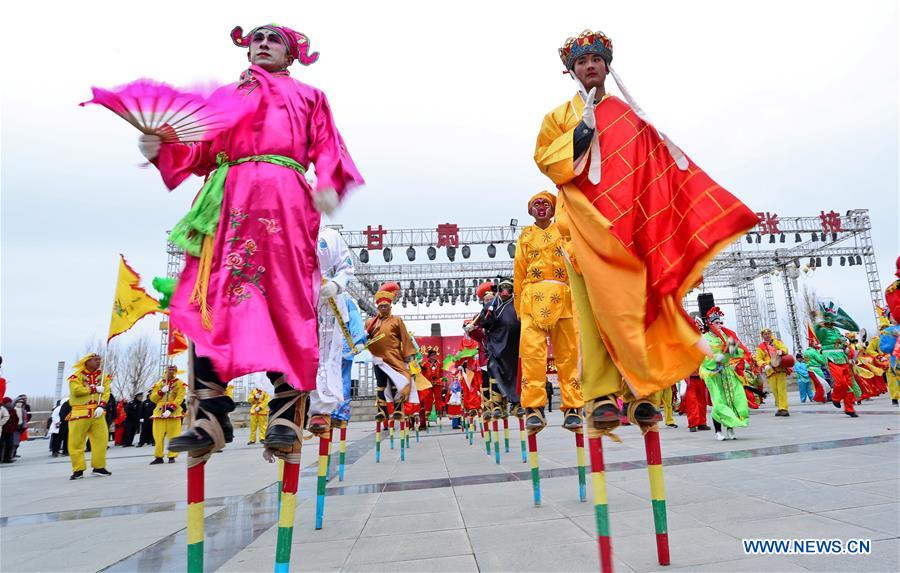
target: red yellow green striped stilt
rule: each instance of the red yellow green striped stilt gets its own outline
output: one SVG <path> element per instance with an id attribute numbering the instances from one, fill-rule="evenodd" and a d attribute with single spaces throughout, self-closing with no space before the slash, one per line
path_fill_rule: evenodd
<path id="1" fill-rule="evenodd" d="M 656 425 L 644 434 L 647 464 L 651 493 L 651 499 L 656 537 L 657 552 L 659 564 L 665 566 L 670 565 L 670 560 L 667 527 L 667 516 L 662 461 L 659 433 Z"/>
<path id="2" fill-rule="evenodd" d="M 499 421 L 495 418 L 492 423 L 492 430 L 494 441 L 494 445 L 495 463 L 500 465 L 500 458 L 499 425 Z"/>
<path id="3" fill-rule="evenodd" d="M 329 430 L 328 451 L 328 455 L 326 469 L 326 481 L 329 481 L 331 478 L 331 465 L 333 442 L 333 426 Z"/>
<path id="4" fill-rule="evenodd" d="M 531 474 L 533 489 L 534 505 L 538 508 L 541 504 L 540 477 L 539 471 L 536 433 L 528 433 L 528 445 Z"/>
<path id="5" fill-rule="evenodd" d="M 375 459 L 376 463 L 380 463 L 381 451 L 381 435 L 382 423 L 380 420 L 376 420 L 375 443 Z"/>
<path id="6" fill-rule="evenodd" d="M 486 455 L 491 456 L 491 442 L 492 442 L 490 422 L 486 422 L 482 419 L 482 437 L 485 443 Z"/>
<path id="7" fill-rule="evenodd" d="M 300 464 L 285 460 L 282 487 L 282 494 L 280 502 L 279 519 L 276 546 L 275 573 L 287 573 L 289 569 L 294 521 L 296 512 L 296 501 L 300 469 Z M 298 443 L 293 452 L 299 458 L 300 451 Z"/>
<path id="8" fill-rule="evenodd" d="M 519 433 L 521 449 L 522 462 L 527 464 L 526 436 L 524 425 L 524 419 L 521 417 L 518 418 L 519 426 Z"/>
<path id="9" fill-rule="evenodd" d="M 329 457 L 328 453 L 330 449 L 331 434 L 323 434 L 319 435 L 319 455 L 317 473 L 316 504 L 315 521 L 315 530 L 321 530 L 323 526 L 324 513 L 325 493 L 327 482 L 328 461 Z"/>
<path id="10" fill-rule="evenodd" d="M 394 448 L 394 439 L 395 421 L 392 417 L 389 423 L 389 435 L 390 449 L 393 450 Z"/>
<path id="11" fill-rule="evenodd" d="M 606 482 L 601 435 L 590 429 L 588 438 L 590 451 L 592 489 L 599 554 L 601 569 L 602 573 L 609 573 L 613 572 L 612 561 L 612 552 L 610 532 Z"/>
<path id="12" fill-rule="evenodd" d="M 339 436 L 340 440 L 339 447 L 339 468 L 338 473 L 340 482 L 344 480 L 345 467 L 346 443 L 348 421 L 342 421 L 341 423 Z"/>
<path id="13" fill-rule="evenodd" d="M 577 458 L 577 465 L 579 485 L 579 497 L 581 502 L 586 502 L 586 473 L 584 447 L 584 436 L 583 429 L 579 428 L 575 433 L 576 450 Z"/>
<path id="14" fill-rule="evenodd" d="M 401 462 L 405 461 L 406 453 L 406 442 L 405 438 L 404 433 L 405 424 L 403 419 L 401 419 L 400 422 L 399 432 L 400 436 L 400 458 Z"/>
<path id="15" fill-rule="evenodd" d="M 188 573 L 202 573 L 204 569 L 204 540 L 205 536 L 204 529 L 205 493 L 204 489 L 205 473 L 205 461 L 189 458 L 187 473 L 187 495 L 188 499 L 187 516 L 187 540 L 188 558 L 187 569 Z"/>
<path id="16" fill-rule="evenodd" d="M 474 417 L 470 416 L 468 426 L 468 435 L 469 445 L 472 446 L 474 441 L 475 424 Z"/>
<path id="17" fill-rule="evenodd" d="M 503 420 L 504 442 L 504 449 L 505 453 L 509 453 L 510 449 L 509 448 L 510 443 L 509 422 L 508 418 L 504 416 Z"/>
<path id="18" fill-rule="evenodd" d="M 410 441 L 411 427 L 410 429 L 411 423 L 408 417 L 405 422 L 404 430 L 404 434 L 406 445 L 407 450 L 409 450 L 411 446 Z"/>

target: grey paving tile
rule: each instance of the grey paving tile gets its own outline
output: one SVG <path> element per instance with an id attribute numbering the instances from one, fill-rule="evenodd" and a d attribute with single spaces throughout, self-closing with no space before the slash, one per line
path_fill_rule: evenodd
<path id="1" fill-rule="evenodd" d="M 480 571 L 566 572 L 595 572 L 599 570 L 599 562 L 598 547 L 595 541 L 557 544 L 545 542 L 534 538 L 533 543 L 509 548 L 495 548 L 476 551 L 475 557 Z M 613 557 L 615 570 L 621 572 L 633 571 L 627 564 L 617 558 L 614 551 Z"/>
<path id="2" fill-rule="evenodd" d="M 504 526 L 508 524 L 515 524 L 527 521 L 539 521 L 564 518 L 565 516 L 552 505 L 546 505 L 536 508 L 532 504 L 522 503 L 516 503 L 511 505 L 476 507 L 468 505 L 461 509 L 464 522 L 467 528 L 486 526 Z"/>
<path id="3" fill-rule="evenodd" d="M 729 535 L 708 527 L 700 527 L 674 530 L 670 529 L 669 534 L 670 556 L 672 565 L 682 567 L 745 558 L 740 540 Z M 656 538 L 654 534 L 636 535 L 614 540 L 612 552 L 635 571 L 656 571 L 660 569 L 656 552 Z"/>
<path id="4" fill-rule="evenodd" d="M 342 569 L 342 571 L 351 572 L 422 572 L 426 571 L 431 572 L 466 573 L 470 572 L 475 573 L 480 571 L 473 555 L 460 555 L 458 556 L 441 557 L 393 562 L 394 563 L 359 563 L 350 565 Z"/>
<path id="5" fill-rule="evenodd" d="M 731 521 L 715 524 L 715 528 L 738 539 L 792 539 L 815 538 L 852 538 L 875 539 L 888 537 L 885 533 L 880 534 L 874 530 L 813 514 L 804 514 L 749 521 Z"/>
<path id="6" fill-rule="evenodd" d="M 373 517 L 369 518 L 362 532 L 360 537 L 393 536 L 416 532 L 437 531 L 453 529 L 462 529 L 464 525 L 459 510 L 446 511 L 414 514 L 415 515 L 398 515 L 386 517 Z"/>
<path id="7" fill-rule="evenodd" d="M 823 512 L 819 515 L 829 518 L 856 525 L 887 534 L 900 538 L 900 504 L 896 503 L 886 503 L 888 504 Z"/>
<path id="8" fill-rule="evenodd" d="M 593 538 L 568 519 L 556 519 L 552 520 L 522 522 L 499 527 L 493 526 L 468 528 L 469 535 L 472 545 L 476 552 L 534 544 L 536 540 L 540 540 L 540 545 L 556 545 L 589 540 Z"/>
<path id="9" fill-rule="evenodd" d="M 676 506 L 678 513 L 688 515 L 706 525 L 734 521 L 754 520 L 800 514 L 804 511 L 795 508 L 754 498 L 736 496 L 726 502 L 718 500 L 680 505 Z"/>
<path id="10" fill-rule="evenodd" d="M 436 532 L 410 533 L 387 537 L 382 536 L 376 537 L 360 538 L 353 548 L 345 566 L 354 566 L 367 563 L 386 563 L 472 554 L 472 548 L 465 530 L 449 530 Z"/>

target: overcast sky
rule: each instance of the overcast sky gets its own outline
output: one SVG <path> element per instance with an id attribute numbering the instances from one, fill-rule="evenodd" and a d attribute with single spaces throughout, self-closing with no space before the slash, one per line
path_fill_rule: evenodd
<path id="1" fill-rule="evenodd" d="M 120 251 L 147 280 L 165 273 L 165 232 L 186 210 L 200 183 L 192 179 L 168 194 L 154 169 L 141 169 L 135 130 L 102 108 L 76 106 L 90 97 L 90 86 L 112 87 L 145 76 L 182 86 L 200 81 L 232 82 L 246 66 L 245 54 L 229 42 L 229 29 L 274 21 L 305 32 L 322 57 L 310 68 L 294 65 L 293 76 L 326 91 L 348 148 L 367 181 L 332 220 L 352 230 L 379 223 L 389 228 L 430 227 L 447 220 L 463 225 L 507 224 L 511 217 L 525 221 L 524 200 L 549 184 L 532 163 L 533 145 L 543 114 L 573 95 L 573 82 L 561 73 L 557 47 L 586 28 L 603 29 L 615 43 L 615 67 L 652 120 L 716 180 L 757 211 L 773 211 L 785 216 L 870 208 L 882 287 L 889 285 L 898 249 L 898 17 L 896 1 L 804 1 L 560 2 L 558 11 L 549 2 L 267 2 L 245 2 L 156 2 L 139 13 L 123 2 L 4 3 L 3 20 L 9 40 L 3 50 L 2 115 L 2 352 L 9 393 L 52 394 L 57 360 L 71 361 L 87 340 L 106 335 Z M 861 324 L 873 327 L 864 274 L 859 267 L 820 269 L 808 282 L 822 295 L 838 298 Z M 149 318 L 121 340 L 157 332 L 158 320 Z M 416 332 L 427 335 L 427 325 L 413 325 Z"/>

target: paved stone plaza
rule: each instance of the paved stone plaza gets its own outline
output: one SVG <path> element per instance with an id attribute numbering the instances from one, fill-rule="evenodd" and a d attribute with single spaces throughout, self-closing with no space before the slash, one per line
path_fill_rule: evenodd
<path id="1" fill-rule="evenodd" d="M 643 442 L 637 428 L 621 428 L 622 444 L 604 441 L 616 571 L 836 571 L 895 572 L 900 570 L 900 412 L 884 396 L 861 405 L 859 419 L 850 419 L 830 405 L 799 404 L 793 392 L 790 418 L 774 418 L 771 404 L 752 414 L 750 428 L 739 430 L 737 441 L 715 442 L 711 432 L 688 433 L 683 417 L 678 429 L 661 428 L 672 566 L 662 569 L 657 563 Z M 335 472 L 329 483 L 324 530 L 314 531 L 316 441 L 306 442 L 291 569 L 306 571 L 598 571 L 593 504 L 579 502 L 574 435 L 559 428 L 559 413 L 548 416 L 552 427 L 539 434 L 543 505 L 535 509 L 526 465 L 521 460 L 517 426 L 511 428 L 510 451 L 497 466 L 477 437 L 473 447 L 447 424 L 420 437 L 401 464 L 399 445 L 392 451 L 384 439 L 381 464 L 375 464 L 373 423 L 351 424 L 346 479 L 339 483 Z M 50 458 L 44 439 L 22 444 L 20 461 L 1 468 L 0 569 L 4 571 L 184 571 L 186 560 L 184 456 L 177 463 L 150 467 L 152 452 L 147 448 L 111 448 L 108 467 L 115 475 L 69 482 L 69 458 Z M 272 571 L 277 521 L 276 467 L 261 460 L 261 446 L 246 446 L 246 430 L 239 430 L 234 442 L 207 466 L 206 566 L 211 571 Z M 869 556 L 746 556 L 740 541 L 745 538 L 810 538 L 871 539 Z"/>

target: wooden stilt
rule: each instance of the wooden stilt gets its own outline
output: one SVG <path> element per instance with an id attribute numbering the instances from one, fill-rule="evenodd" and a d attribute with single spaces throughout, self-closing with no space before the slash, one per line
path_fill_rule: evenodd
<path id="1" fill-rule="evenodd" d="M 606 483 L 602 444 L 600 435 L 594 436 L 589 434 L 589 445 L 590 451 L 592 488 L 600 563 L 602 573 L 612 573 L 612 551 L 610 533 Z"/>
<path id="2" fill-rule="evenodd" d="M 315 529 L 320 530 L 323 526 L 325 495 L 325 491 L 328 477 L 327 476 L 331 434 L 327 435 L 324 434 L 319 437 L 319 456 L 317 472 L 316 504 L 315 523 Z"/>
<path id="3" fill-rule="evenodd" d="M 521 449 L 522 462 L 525 463 L 527 462 L 526 439 L 526 434 L 524 426 L 524 419 L 521 417 L 518 418 L 519 426 L 519 433 Z"/>
<path id="4" fill-rule="evenodd" d="M 509 453 L 510 441 L 509 425 L 509 421 L 507 417 L 503 418 L 504 442 L 504 449 L 505 453 Z"/>
<path id="5" fill-rule="evenodd" d="M 655 426 L 644 434 L 647 464 L 651 493 L 651 501 L 653 513 L 658 559 L 660 565 L 666 566 L 670 564 L 669 546 L 667 530 L 667 516 L 662 461 L 659 433 Z"/>
<path id="6" fill-rule="evenodd" d="M 575 433 L 576 450 L 579 487 L 579 498 L 581 502 L 586 502 L 586 473 L 584 447 L 584 436 L 583 429 L 578 429 Z"/>
<path id="7" fill-rule="evenodd" d="M 187 569 L 188 573 L 202 573 L 204 569 L 204 541 L 205 537 L 204 524 L 205 493 L 204 489 L 205 473 L 205 460 L 192 465 L 189 461 L 187 472 L 187 496 L 188 500 L 187 517 L 187 538 L 188 560 Z"/>
<path id="8" fill-rule="evenodd" d="M 348 421 L 343 421 L 340 428 L 339 459 L 339 481 L 344 481 L 346 447 L 347 427 Z"/>
<path id="9" fill-rule="evenodd" d="M 400 432 L 400 458 L 401 462 L 405 461 L 406 453 L 406 442 L 404 434 L 404 430 L 405 424 L 403 418 L 400 421 L 399 434 Z"/>
<path id="10" fill-rule="evenodd" d="M 492 422 L 492 430 L 494 441 L 494 447 L 495 463 L 500 465 L 500 457 L 499 426 L 499 422 L 496 418 Z"/>
<path id="11" fill-rule="evenodd" d="M 528 445 L 533 491 L 534 503 L 535 507 L 539 507 L 541 504 L 540 479 L 537 448 L 536 433 L 530 433 L 528 436 Z"/>
<path id="12" fill-rule="evenodd" d="M 279 519 L 276 546 L 275 573 L 287 573 L 289 570 L 293 530 L 296 511 L 296 497 L 298 488 L 300 464 L 286 461 L 284 465 L 284 472 L 282 486 L 282 494 L 280 502 Z M 299 456 L 300 449 L 298 444 L 293 452 Z"/>
<path id="13" fill-rule="evenodd" d="M 376 421 L 375 442 L 375 459 L 376 463 L 380 463 L 381 445 L 381 437 L 382 421 Z"/>

